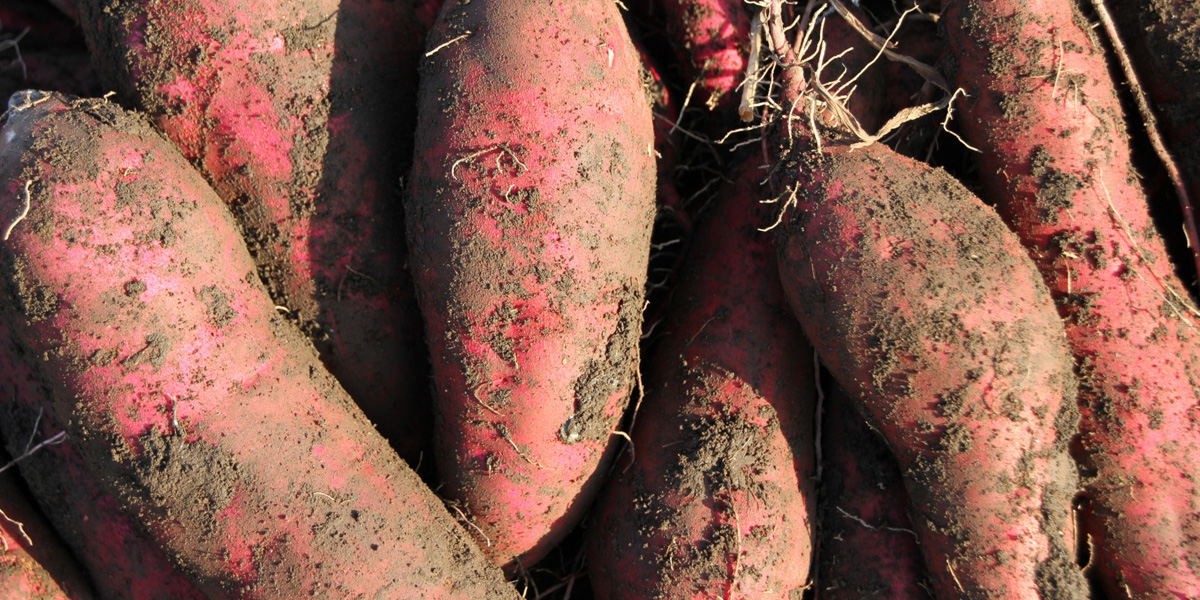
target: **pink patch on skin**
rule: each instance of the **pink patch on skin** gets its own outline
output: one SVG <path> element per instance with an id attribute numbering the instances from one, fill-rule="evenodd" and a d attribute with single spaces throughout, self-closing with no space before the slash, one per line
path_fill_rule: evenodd
<path id="1" fill-rule="evenodd" d="M 197 86 L 190 80 L 182 76 L 178 76 L 175 81 L 160 86 L 160 91 L 170 100 L 182 104 L 191 104 L 197 101 L 200 91 Z"/>
<path id="2" fill-rule="evenodd" d="M 252 585 L 256 580 L 258 575 L 255 563 L 255 546 L 254 542 L 259 536 L 242 530 L 246 523 L 252 521 L 243 509 L 241 500 L 246 493 L 238 490 L 230 500 L 228 505 L 214 516 L 214 520 L 223 525 L 219 529 L 226 533 L 223 547 L 225 554 L 225 571 L 238 579 L 241 585 Z"/>

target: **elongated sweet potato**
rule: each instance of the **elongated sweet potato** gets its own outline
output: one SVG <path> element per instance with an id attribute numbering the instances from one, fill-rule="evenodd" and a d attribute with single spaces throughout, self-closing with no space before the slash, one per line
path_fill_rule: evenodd
<path id="1" fill-rule="evenodd" d="M 649 106 L 638 79 L 639 59 L 613 2 L 606 0 L 553 1 L 471 0 L 446 5 L 426 45 L 439 49 L 423 63 L 413 183 L 406 203 L 413 268 L 432 357 L 437 421 L 435 452 L 447 495 L 464 503 L 466 515 L 482 533 L 478 540 L 496 564 L 529 566 L 566 534 L 582 515 L 600 483 L 602 460 L 633 387 L 654 207 L 653 129 Z"/>
<path id="2" fill-rule="evenodd" d="M 420 319 L 405 262 L 402 215 L 397 188 L 408 163 L 414 119 L 416 65 L 423 33 L 409 1 L 363 0 L 87 0 L 82 3 L 84 29 L 106 82 L 136 107 L 146 112 L 202 172 L 238 217 L 263 278 L 275 299 L 315 342 L 324 362 L 401 454 L 413 463 L 429 441 L 427 361 L 421 342 Z"/>
<path id="3" fill-rule="evenodd" d="M 1099 42 L 1069 0 L 1041 0 L 1008 6 L 992 2 L 947 1 L 944 22 L 955 58 L 957 82 L 972 98 L 962 106 L 964 133 L 980 150 L 980 173 L 988 199 L 994 201 L 1035 258 L 1058 304 L 1078 365 L 1082 414 L 1080 443 L 1085 474 L 1084 531 L 1093 538 L 1095 570 L 1112 598 L 1200 598 L 1200 486 L 1193 475 L 1200 458 L 1200 424 L 1195 415 L 1200 398 L 1200 313 L 1175 273 L 1150 216 L 1148 202 L 1132 164 L 1122 109 Z"/>
<path id="4" fill-rule="evenodd" d="M 779 283 L 771 236 L 757 229 L 772 216 L 759 201 L 762 172 L 752 160 L 718 196 L 716 208 L 697 231 L 696 244 L 681 275 L 647 378 L 647 395 L 636 418 L 632 451 L 617 466 L 599 504 L 599 517 L 589 530 L 589 562 L 592 586 L 600 599 L 794 598 L 807 587 L 813 547 L 815 497 L 813 436 L 814 388 L 811 350 L 787 306 Z"/>
<path id="5" fill-rule="evenodd" d="M 48 390 L 53 414 L 70 416 L 64 425 L 88 466 L 148 534 L 210 597 L 255 599 L 303 597 L 516 598 L 516 594 L 459 528 L 440 501 L 387 445 L 320 362 L 302 334 L 281 317 L 255 273 L 255 266 L 225 206 L 175 149 L 145 121 L 102 100 L 76 100 L 30 91 L 13 110 L 0 135 L 0 209 L 7 225 L 0 260 L 0 314 Z"/>
<path id="6" fill-rule="evenodd" d="M 780 228 L 778 250 L 785 294 L 820 356 L 898 458 L 912 504 L 912 517 L 936 598 L 1086 598 L 1086 586 L 1066 542 L 1069 504 L 1077 479 L 1066 447 L 1076 425 L 1075 382 L 1063 327 L 1037 269 L 999 217 L 945 172 L 900 156 L 878 143 L 856 148 L 838 143 L 838 131 L 824 131 L 822 146 L 808 128 L 777 128 L 776 145 L 793 149 L 779 170 L 792 207 Z M 818 101 L 798 94 L 811 88 L 784 32 L 778 2 L 771 2 L 771 45 L 784 65 L 781 106 L 802 108 Z"/>
<path id="7" fill-rule="evenodd" d="M 33 507 L 17 478 L 15 469 L 0 474 L 0 600 L 91 600 L 94 596 L 76 563 Z M 0 449 L 0 468 L 9 463 L 9 456 Z"/>
<path id="8" fill-rule="evenodd" d="M 881 438 L 871 430 L 851 405 L 852 399 L 835 384 L 828 388 L 824 406 L 821 444 L 823 463 L 820 500 L 820 540 L 818 577 L 819 595 L 823 600 L 867 600 L 877 598 L 901 600 L 926 600 L 930 597 L 922 585 L 925 577 L 920 548 L 907 513 L 909 501 L 896 460 Z"/>
<path id="9" fill-rule="evenodd" d="M 1074 380 L 1063 330 L 1047 291 L 1030 259 L 995 213 L 944 172 L 906 159 L 877 144 L 851 151 L 844 146 L 830 146 L 789 167 L 798 203 L 780 232 L 780 269 L 788 299 L 821 357 L 897 455 L 913 505 L 913 520 L 938 598 L 1085 598 L 1083 582 L 1063 537 L 1076 476 L 1065 446 L 1075 428 Z"/>

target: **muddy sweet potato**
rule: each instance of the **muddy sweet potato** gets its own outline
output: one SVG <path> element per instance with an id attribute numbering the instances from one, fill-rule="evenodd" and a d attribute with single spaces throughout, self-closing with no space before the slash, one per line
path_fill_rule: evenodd
<path id="1" fill-rule="evenodd" d="M 947 1 L 943 21 L 953 53 L 957 83 L 971 98 L 960 106 L 965 137 L 982 151 L 978 157 L 985 198 L 995 203 L 1036 261 L 1058 304 L 1078 367 L 1082 415 L 1079 444 L 1084 473 L 1083 524 L 1093 549 L 1092 564 L 1110 598 L 1200 598 L 1200 488 L 1192 467 L 1200 461 L 1200 423 L 1195 419 L 1200 396 L 1200 314 L 1173 267 L 1150 214 L 1149 203 L 1134 165 L 1123 112 L 1101 44 L 1072 1 L 1047 0 L 1003 6 L 995 2 Z"/>
<path id="2" fill-rule="evenodd" d="M 639 83 L 639 59 L 614 3 L 604 0 L 538 2 L 475 0 L 447 3 L 427 41 L 432 53 L 423 63 L 414 172 L 406 206 L 413 269 L 432 357 L 436 416 L 435 453 L 446 494 L 462 503 L 466 516 L 480 532 L 478 540 L 496 564 L 529 566 L 559 541 L 581 517 L 602 481 L 601 461 L 616 439 L 612 434 L 630 396 L 636 370 L 654 200 L 653 128 L 648 100 Z"/>
<path id="3" fill-rule="evenodd" d="M 777 239 L 783 290 L 823 362 L 854 399 L 861 414 L 880 432 L 899 461 L 912 506 L 911 514 L 936 598 L 1084 598 L 1087 590 L 1066 540 L 1070 502 L 1078 481 L 1066 446 L 1076 427 L 1075 384 L 1066 337 L 1045 284 L 1019 242 L 994 212 L 944 171 L 908 159 L 877 143 L 854 147 L 837 128 L 776 127 L 775 147 L 788 149 L 778 170 L 786 210 Z M 795 107 L 803 120 L 819 98 L 803 95 L 815 88 L 784 34 L 779 1 L 770 3 L 771 46 L 784 65 L 780 106 Z"/>
<path id="4" fill-rule="evenodd" d="M 1075 385 L 1065 338 L 1047 290 L 1020 245 L 995 214 L 946 173 L 906 159 L 877 144 L 851 151 L 844 146 L 829 146 L 788 167 L 798 191 L 796 207 L 780 230 L 780 271 L 790 303 L 824 361 L 898 457 L 913 506 L 913 520 L 937 597 L 1082 598 L 1083 583 L 1063 536 L 1076 480 L 1066 445 L 1075 428 Z"/>
<path id="5" fill-rule="evenodd" d="M 731 184 L 724 187 L 696 235 L 694 250 L 682 272 L 647 375 L 647 394 L 638 411 L 633 434 L 633 450 L 618 463 L 598 505 L 598 517 L 588 530 L 590 579 L 599 599 L 794 598 L 808 586 L 813 547 L 815 497 L 813 434 L 814 390 L 811 349 L 788 308 L 779 283 L 771 235 L 757 230 L 773 213 L 758 201 L 763 172 L 750 160 Z"/>
<path id="6" fill-rule="evenodd" d="M 0 316 L 48 391 L 49 411 L 59 416 L 88 467 L 164 552 L 208 595 L 217 598 L 377 597 L 448 598 L 516 598 L 516 594 L 459 528 L 442 503 L 399 458 L 327 371 L 301 333 L 281 316 L 263 286 L 228 209 L 172 145 L 145 120 L 102 100 L 81 100 L 30 91 L 13 106 L 0 136 L 0 214 L 6 226 L 0 259 Z"/>
<path id="7" fill-rule="evenodd" d="M 748 59 L 750 20 L 741 0 L 657 0 L 661 9 L 659 18 L 665 22 L 667 39 L 675 50 L 679 63 L 683 66 L 685 78 L 698 84 L 695 96 L 696 104 L 721 112 L 720 119 L 731 120 L 736 112 L 739 97 L 736 91 L 744 78 Z"/>
<path id="8" fill-rule="evenodd" d="M 378 0 L 243 1 L 239 0 L 87 0 L 82 3 L 82 25 L 105 82 L 124 99 L 147 114 L 204 174 L 220 196 L 234 209 L 263 278 L 275 299 L 314 341 L 326 365 L 399 452 L 412 463 L 428 445 L 430 426 L 426 356 L 421 342 L 420 319 L 406 263 L 398 188 L 410 160 L 416 87 L 416 69 L 423 32 L 410 2 Z"/>

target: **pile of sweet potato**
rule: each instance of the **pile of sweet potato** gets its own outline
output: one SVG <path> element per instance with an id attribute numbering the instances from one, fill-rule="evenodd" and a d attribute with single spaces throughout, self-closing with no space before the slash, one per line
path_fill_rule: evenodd
<path id="1" fill-rule="evenodd" d="M 0 599 L 530 598 L 541 599 L 1200 598 L 1200 319 L 1194 203 L 1200 193 L 1197 149 L 1200 1 L 998 0 L 7 0 L 0 12 L 0 230 Z"/>

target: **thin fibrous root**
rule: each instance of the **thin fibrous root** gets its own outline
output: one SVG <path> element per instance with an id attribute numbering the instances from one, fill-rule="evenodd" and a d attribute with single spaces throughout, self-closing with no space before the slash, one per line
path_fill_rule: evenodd
<path id="1" fill-rule="evenodd" d="M 22 210 L 12 222 L 6 228 L 3 235 L 2 240 L 7 241 L 16 225 L 27 217 L 30 209 L 30 186 L 33 180 L 27 180 L 24 185 L 23 194 L 24 205 Z"/>
<path id="2" fill-rule="evenodd" d="M 797 196 L 799 189 L 799 184 L 796 184 L 791 188 L 789 196 L 787 200 L 780 209 L 776 221 L 771 225 L 765 228 L 760 228 L 759 231 L 764 233 L 772 230 L 782 223 L 784 216 L 788 209 L 796 206 L 798 201 Z M 776 202 L 779 200 L 777 199 L 772 202 Z"/>
<path id="3" fill-rule="evenodd" d="M 472 31 L 466 31 L 466 32 L 441 44 L 425 53 L 425 57 L 429 58 L 441 50 L 455 43 L 465 39 L 472 35 Z"/>
<path id="4" fill-rule="evenodd" d="M 46 446 L 62 444 L 66 437 L 66 431 L 61 431 L 33 447 L 20 456 L 15 458 L 8 463 L 0 468 L 0 473 L 3 473 L 17 464 L 21 461 L 26 459 Z"/>
<path id="5" fill-rule="evenodd" d="M 935 68 L 915 59 L 898 53 L 888 47 L 888 42 L 865 26 L 852 12 L 847 9 L 841 0 L 828 0 L 834 8 L 847 22 L 850 26 L 874 47 L 881 50 L 890 60 L 901 62 L 912 68 L 929 81 L 947 92 L 952 91 L 944 78 Z"/>
<path id="6" fill-rule="evenodd" d="M 456 170 L 459 165 L 494 151 L 499 150 L 511 157 L 514 163 L 522 168 L 522 172 L 529 169 L 510 148 L 505 144 L 498 144 L 470 154 L 454 161 L 451 166 L 450 175 L 456 181 L 460 181 L 456 174 Z M 500 168 L 500 157 L 497 157 L 497 168 Z"/>
<path id="7" fill-rule="evenodd" d="M 16 56 L 12 64 L 20 65 L 22 73 L 23 80 L 28 78 L 27 66 L 22 57 L 20 51 L 19 42 L 29 33 L 30 28 L 26 27 L 18 34 L 12 38 L 0 40 L 0 51 L 12 49 Z"/>

